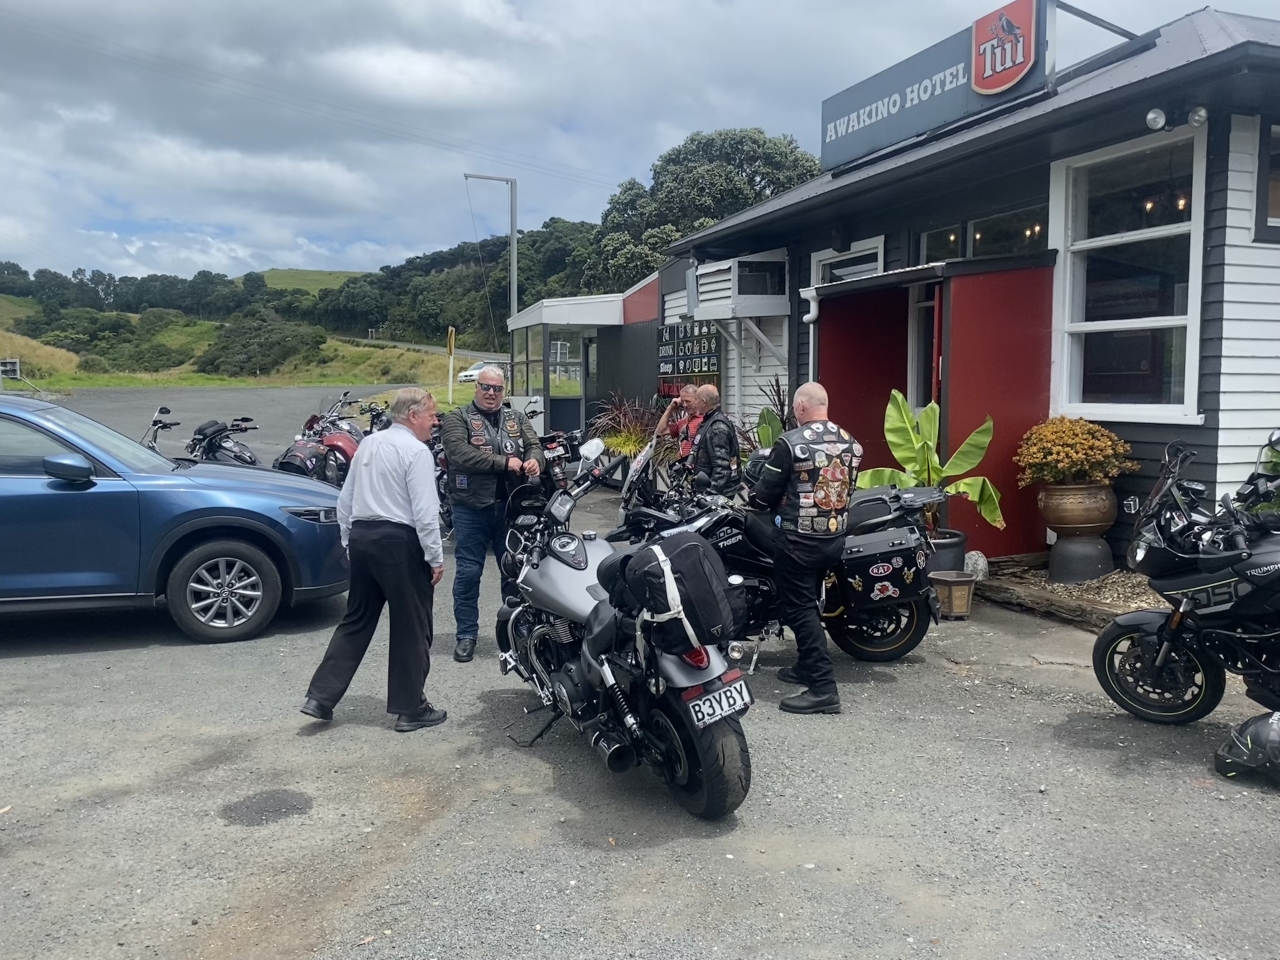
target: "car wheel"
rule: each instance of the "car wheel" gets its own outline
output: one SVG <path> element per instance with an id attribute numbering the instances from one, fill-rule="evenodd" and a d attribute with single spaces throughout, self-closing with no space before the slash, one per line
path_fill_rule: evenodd
<path id="1" fill-rule="evenodd" d="M 244 541 L 218 540 L 196 546 L 180 558 L 169 575 L 166 592 L 167 606 L 174 621 L 187 635 L 198 642 L 211 643 L 245 640 L 257 636 L 270 622 L 278 609 L 282 594 L 281 577 L 273 561 L 260 549 Z"/>

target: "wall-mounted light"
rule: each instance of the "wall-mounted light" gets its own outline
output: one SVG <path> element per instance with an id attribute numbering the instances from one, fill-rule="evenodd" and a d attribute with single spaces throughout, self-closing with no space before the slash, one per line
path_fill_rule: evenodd
<path id="1" fill-rule="evenodd" d="M 1167 118 L 1166 114 L 1162 109 L 1154 108 L 1147 113 L 1146 118 L 1146 124 L 1151 130 L 1156 131 L 1164 129 L 1167 123 Z"/>
<path id="2" fill-rule="evenodd" d="M 1197 128 L 1204 126 L 1207 122 L 1208 118 L 1208 112 L 1206 108 L 1202 106 L 1197 106 L 1189 111 L 1187 121 L 1190 126 Z"/>

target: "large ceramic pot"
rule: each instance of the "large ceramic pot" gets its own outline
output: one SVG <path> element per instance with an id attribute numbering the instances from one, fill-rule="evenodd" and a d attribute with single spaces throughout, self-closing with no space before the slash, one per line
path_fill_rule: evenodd
<path id="1" fill-rule="evenodd" d="M 967 540 L 967 534 L 962 531 L 939 528 L 930 537 L 935 553 L 928 559 L 928 570 L 933 571 L 963 571 Z"/>
<path id="2" fill-rule="evenodd" d="M 1113 524 L 1117 516 L 1117 500 L 1110 484 L 1093 483 L 1076 485 L 1062 484 L 1048 484 L 1042 487 L 1038 496 L 1038 505 L 1047 526 L 1060 537 L 1098 537 L 1105 533 Z"/>

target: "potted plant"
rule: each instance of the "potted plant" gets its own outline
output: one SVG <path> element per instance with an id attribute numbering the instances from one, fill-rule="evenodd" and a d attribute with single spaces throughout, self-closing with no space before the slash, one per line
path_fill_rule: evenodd
<path id="1" fill-rule="evenodd" d="M 1023 437 L 1014 460 L 1022 469 L 1018 485 L 1042 484 L 1036 501 L 1046 524 L 1058 536 L 1050 551 L 1048 579 L 1056 583 L 1075 583 L 1093 580 L 1115 569 L 1110 548 L 1101 537 L 1117 519 L 1117 502 L 1111 484 L 1118 475 L 1138 469 L 1138 464 L 1126 459 L 1130 446 L 1106 428 L 1079 418 L 1055 417 L 1030 429 Z"/>
<path id="2" fill-rule="evenodd" d="M 938 404 L 930 402 L 916 417 L 901 391 L 893 390 L 885 414 L 885 438 L 892 454 L 902 468 L 871 468 L 859 472 L 857 486 L 863 489 L 891 484 L 899 487 L 936 486 L 948 494 L 971 500 L 982 517 L 998 529 L 1003 529 L 1005 524 L 1000 508 L 1000 495 L 989 479 L 979 476 L 965 476 L 977 467 L 985 455 L 993 434 L 993 422 L 990 417 L 963 442 L 945 464 L 941 462 L 937 449 L 940 415 Z M 967 535 L 961 531 L 940 528 L 937 507 L 926 512 L 927 532 L 937 552 L 930 562 L 930 570 L 962 570 Z"/>

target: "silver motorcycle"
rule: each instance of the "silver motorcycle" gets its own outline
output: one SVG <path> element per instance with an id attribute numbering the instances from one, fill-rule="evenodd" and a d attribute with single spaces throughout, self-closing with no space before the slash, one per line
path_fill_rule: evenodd
<path id="1" fill-rule="evenodd" d="M 556 489 L 548 499 L 540 486 L 526 486 L 514 491 L 508 503 L 509 532 L 502 570 L 517 583 L 518 593 L 500 610 L 496 629 L 501 672 L 513 672 L 537 693 L 540 703 L 526 712 L 551 711 L 550 720 L 529 743 L 533 744 L 563 717 L 584 734 L 612 772 L 619 773 L 644 763 L 661 776 L 680 805 L 695 816 L 710 820 L 724 817 L 743 803 L 751 784 L 750 754 L 740 719 L 753 700 L 745 677 L 726 657 L 726 652 L 742 656 L 741 643 L 697 647 L 682 656 L 660 651 L 638 625 L 642 610 L 623 582 L 622 567 L 631 550 L 620 550 L 589 532 L 573 534 L 568 527 L 576 502 L 622 464 L 620 459 L 600 468 L 603 445 L 597 440 L 583 445 L 580 475 L 565 489 Z"/>

